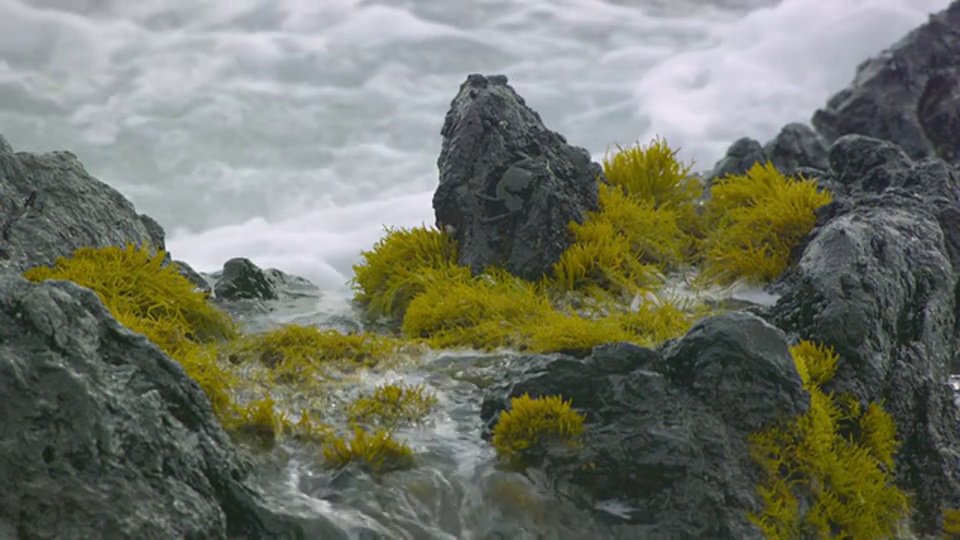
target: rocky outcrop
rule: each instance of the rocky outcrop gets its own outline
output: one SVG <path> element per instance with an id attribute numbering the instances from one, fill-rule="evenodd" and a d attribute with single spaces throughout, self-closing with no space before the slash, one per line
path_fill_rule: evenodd
<path id="1" fill-rule="evenodd" d="M 883 400 L 884 408 L 894 416 L 903 445 L 897 457 L 897 483 L 914 493 L 919 528 L 926 533 L 935 531 L 940 507 L 956 507 L 960 501 L 960 436 L 952 390 L 946 378 L 957 353 L 957 298 L 958 274 L 956 217 L 960 211 L 957 172 L 935 158 L 914 162 L 894 144 L 861 136 L 847 136 L 838 140 L 830 151 L 830 170 L 824 176 L 849 192 L 824 209 L 794 271 L 786 279 L 786 292 L 770 313 L 770 319 L 786 331 L 833 346 L 841 357 L 837 375 L 824 389 L 853 393 L 866 401 Z"/>
<path id="2" fill-rule="evenodd" d="M 218 299 L 231 300 L 247 299 L 274 300 L 279 297 L 275 284 L 271 282 L 266 273 L 247 258 L 234 258 L 225 262 L 223 268 L 215 277 L 216 282 L 213 289 Z"/>
<path id="3" fill-rule="evenodd" d="M 215 417 L 207 397 L 181 367 L 143 337 L 118 324 L 93 292 L 69 282 L 31 283 L 9 272 L 0 276 L 0 431 L 0 537 L 25 539 L 148 538 L 225 539 L 297 538 L 305 535 L 300 528 L 269 509 L 254 486 L 250 468 L 239 458 Z"/>
<path id="4" fill-rule="evenodd" d="M 592 162 L 587 150 L 569 145 L 563 136 L 547 129 L 538 114 L 530 109 L 502 75 L 486 77 L 474 74 L 468 77 L 453 100 L 442 129 L 443 143 L 438 163 L 440 182 L 433 198 L 437 226 L 452 233 L 457 238 L 459 249 L 458 262 L 478 274 L 491 266 L 499 266 L 519 277 L 535 281 L 547 273 L 571 241 L 568 225 L 571 221 L 582 222 L 587 212 L 598 208 L 597 180 L 602 174 L 601 166 Z"/>
<path id="5" fill-rule="evenodd" d="M 756 140 L 746 137 L 737 140 L 728 149 L 724 157 L 716 163 L 709 178 L 721 178 L 727 175 L 742 175 L 756 163 L 772 162 L 775 167 L 786 175 L 792 175 L 803 172 L 807 169 L 825 169 L 827 165 L 827 146 L 822 137 L 805 124 L 793 123 L 785 125 L 778 135 L 762 146 Z"/>
<path id="6" fill-rule="evenodd" d="M 597 508 L 606 500 L 625 501 L 632 509 L 626 518 L 638 538 L 751 538 L 756 534 L 740 517 L 756 505 L 756 487 L 741 438 L 781 414 L 790 416 L 803 412 L 809 403 L 790 359 L 785 338 L 814 340 L 832 347 L 841 355 L 837 374 L 824 390 L 855 394 L 863 402 L 880 401 L 896 422 L 901 443 L 894 482 L 913 495 L 916 533 L 938 534 L 940 509 L 960 506 L 960 433 L 953 390 L 948 383 L 949 366 L 958 357 L 958 308 L 960 185 L 956 170 L 936 158 L 915 161 L 893 143 L 853 134 L 836 141 L 817 174 L 820 181 L 837 189 L 835 201 L 820 210 L 817 226 L 798 251 L 798 264 L 777 284 L 783 296 L 774 307 L 753 309 L 758 315 L 735 313 L 700 321 L 683 337 L 655 351 L 622 344 L 598 348 L 586 360 L 524 358 L 505 383 L 488 390 L 483 407 L 484 419 L 492 424 L 511 396 L 559 394 L 573 400 L 574 407 L 587 413 L 588 427 L 583 455 L 574 463 L 568 456 L 545 454 L 545 469 Z M 584 473 L 582 459 L 597 467 Z"/>
<path id="7" fill-rule="evenodd" d="M 40 154 L 16 152 L 4 141 L 0 146 L 0 225 L 3 233 L 0 237 L 0 265 L 17 272 L 40 265 L 51 265 L 58 257 L 67 257 L 78 247 L 124 246 L 128 241 L 141 245 L 148 242 L 159 249 L 164 247 L 163 231 L 155 221 L 136 212 L 133 205 L 116 190 L 89 175 L 73 153 L 62 151 Z"/>
<path id="8" fill-rule="evenodd" d="M 888 50 L 861 64 L 851 85 L 833 96 L 824 108 L 814 114 L 812 124 L 830 143 L 847 134 L 860 134 L 895 142 L 913 159 L 936 156 L 955 165 L 960 164 L 960 1 L 954 1 L 948 9 L 931 17 L 929 22 L 914 30 Z"/>
<path id="9" fill-rule="evenodd" d="M 783 333 L 754 315 L 737 313 L 702 320 L 683 338 L 657 351 L 629 344 L 612 344 L 596 348 L 590 356 L 581 360 L 565 356 L 525 357 L 512 364 L 516 370 L 486 392 L 482 408 L 483 420 L 493 423 L 500 411 L 508 407 L 509 398 L 528 393 L 533 397 L 558 394 L 572 400 L 574 408 L 586 413 L 587 426 L 582 449 L 573 460 L 569 455 L 546 452 L 544 466 L 554 477 L 577 488 L 574 496 L 584 497 L 583 507 L 604 508 L 604 503 L 617 502 L 621 512 L 606 517 L 620 526 L 622 538 L 676 539 L 701 538 L 740 540 L 762 538 L 761 532 L 746 520 L 746 512 L 759 509 L 756 476 L 745 446 L 746 434 L 782 415 L 802 414 L 809 406 L 809 395 L 803 390 Z"/>

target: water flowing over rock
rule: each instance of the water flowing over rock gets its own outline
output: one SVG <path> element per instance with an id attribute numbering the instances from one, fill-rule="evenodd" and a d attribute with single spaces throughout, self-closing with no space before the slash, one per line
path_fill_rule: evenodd
<path id="1" fill-rule="evenodd" d="M 468 77 L 453 100 L 442 129 L 443 143 L 438 161 L 440 184 L 433 197 L 437 227 L 454 233 L 459 245 L 459 263 L 479 273 L 492 266 L 498 266 L 523 279 L 537 280 L 551 268 L 571 241 L 568 225 L 571 221 L 582 222 L 587 212 L 598 209 L 597 178 L 602 175 L 602 167 L 592 162 L 587 150 L 569 145 L 563 136 L 547 129 L 541 119 L 507 83 L 507 77 L 500 75 L 486 77 L 474 74 Z"/>
<path id="2" fill-rule="evenodd" d="M 830 143 L 847 134 L 860 134 L 891 141 L 902 147 L 911 158 L 936 156 L 956 165 L 960 163 L 960 1 L 954 1 L 944 12 L 931 16 L 929 22 L 914 30 L 887 50 L 861 64 L 851 85 L 833 96 L 825 107 L 814 114 L 812 124 Z"/>
<path id="3" fill-rule="evenodd" d="M 517 371 L 486 392 L 481 414 L 490 423 L 513 397 L 528 393 L 533 397 L 558 394 L 573 401 L 573 406 L 587 415 L 584 444 L 574 460 L 569 455 L 546 453 L 545 468 L 563 482 L 581 489 L 572 495 L 583 497 L 585 506 L 602 508 L 608 502 L 616 500 L 622 511 L 608 519 L 620 523 L 614 527 L 618 538 L 677 539 L 683 538 L 744 539 L 762 538 L 761 532 L 746 520 L 746 512 L 758 509 L 757 478 L 745 448 L 746 433 L 781 416 L 802 414 L 809 407 L 809 397 L 802 387 L 782 332 L 752 314 L 736 313 L 703 319 L 685 337 L 666 346 L 660 352 L 630 344 L 613 344 L 598 347 L 584 360 L 564 356 L 519 358 Z"/>
<path id="4" fill-rule="evenodd" d="M 252 487 L 250 469 L 237 455 L 215 417 L 207 397 L 178 364 L 143 337 L 118 324 L 92 291 L 64 281 L 33 283 L 11 273 L 0 273 L 0 407 L 3 436 L 0 445 L 0 538 L 56 538 L 60 539 L 113 538 L 257 539 L 302 537 L 303 532 L 268 509 L 258 491 Z"/>
<path id="5" fill-rule="evenodd" d="M 0 145 L 0 227 L 3 233 L 0 239 L 0 265 L 19 272 L 40 265 L 51 265 L 58 257 L 66 257 L 79 247 L 104 247 L 110 245 L 124 246 L 128 241 L 141 245 L 147 242 L 158 248 L 164 248 L 163 230 L 154 220 L 138 214 L 131 203 L 113 188 L 90 176 L 74 154 L 62 151 L 39 154 L 11 151 L 9 144 Z"/>

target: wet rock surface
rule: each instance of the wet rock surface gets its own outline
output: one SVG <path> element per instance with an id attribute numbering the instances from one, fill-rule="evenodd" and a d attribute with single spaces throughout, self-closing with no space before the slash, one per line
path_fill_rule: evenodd
<path id="1" fill-rule="evenodd" d="M 598 210 L 597 178 L 602 175 L 602 168 L 592 161 L 586 150 L 569 145 L 563 136 L 546 128 L 541 119 L 507 83 L 503 75 L 485 76 L 475 74 L 468 77 L 453 100 L 442 129 L 443 143 L 438 163 L 440 182 L 433 198 L 437 226 L 455 235 L 459 246 L 458 262 L 478 273 L 492 266 L 501 267 L 519 277 L 535 280 L 548 273 L 572 240 L 566 225 L 572 221 L 582 222 L 588 211 Z"/>
<path id="2" fill-rule="evenodd" d="M 850 85 L 830 98 L 826 106 L 814 114 L 812 122 L 817 131 L 831 143 L 846 134 L 861 134 L 897 143 L 911 158 L 938 157 L 955 165 L 960 164 L 960 2 L 955 1 L 944 11 L 932 16 L 929 21 L 877 56 L 862 63 Z"/>
<path id="3" fill-rule="evenodd" d="M 170 538 L 205 539 L 303 538 L 304 528 L 270 509 L 258 490 L 251 469 L 238 455 L 214 415 L 207 397 L 182 368 L 146 339 L 117 323 L 92 291 L 68 282 L 30 283 L 19 276 L 0 273 L 0 411 L 4 411 L 0 447 L 0 535 L 4 538 Z"/>
<path id="4" fill-rule="evenodd" d="M 784 334 L 755 315 L 736 313 L 701 320 L 687 335 L 657 351 L 629 344 L 612 344 L 598 347 L 584 360 L 560 355 L 521 357 L 504 381 L 485 390 L 482 418 L 493 425 L 499 412 L 508 408 L 510 398 L 529 393 L 532 397 L 558 395 L 571 400 L 573 407 L 587 416 L 583 447 L 575 457 L 548 449 L 543 457 L 545 469 L 562 482 L 576 487 L 573 492 L 584 499 L 583 504 L 601 509 L 614 500 L 622 510 L 606 517 L 637 538 L 665 539 L 688 538 L 745 539 L 763 537 L 746 519 L 746 512 L 759 508 L 755 474 L 744 441 L 747 433 L 783 415 L 791 416 L 805 412 L 810 403 L 789 354 Z"/>

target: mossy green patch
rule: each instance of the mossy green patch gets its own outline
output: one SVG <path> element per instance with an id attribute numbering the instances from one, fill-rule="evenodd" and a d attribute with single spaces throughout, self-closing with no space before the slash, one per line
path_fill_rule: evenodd
<path id="1" fill-rule="evenodd" d="M 393 438 L 390 432 L 383 430 L 370 434 L 363 428 L 354 424 L 352 440 L 341 437 L 331 438 L 323 448 L 325 462 L 328 467 L 335 468 L 343 467 L 351 463 L 355 463 L 369 473 L 378 474 L 410 468 L 414 465 L 414 458 L 412 450 L 404 443 Z"/>
<path id="2" fill-rule="evenodd" d="M 520 464 L 535 453 L 543 450 L 546 445 L 559 445 L 569 448 L 575 448 L 579 445 L 584 429 L 585 415 L 578 413 L 571 408 L 572 401 L 565 401 L 559 396 L 546 396 L 533 399 L 527 393 L 511 399 L 510 409 L 501 412 L 493 431 L 492 443 L 499 457 L 506 462 L 515 465 Z"/>
<path id="3" fill-rule="evenodd" d="M 751 454 L 766 475 L 758 489 L 765 508 L 748 516 L 771 539 L 836 538 L 869 540 L 893 537 L 900 522 L 908 515 L 909 498 L 892 483 L 894 462 L 893 457 L 899 445 L 893 420 L 876 402 L 863 407 L 855 397 L 827 395 L 819 386 L 833 376 L 838 358 L 829 348 L 802 342 L 791 350 L 805 389 L 811 394 L 810 411 L 797 418 L 762 430 L 749 438 Z M 811 502 L 802 512 L 801 499 Z"/>
<path id="4" fill-rule="evenodd" d="M 348 406 L 348 417 L 351 423 L 375 426 L 390 430 L 422 421 L 436 406 L 438 402 L 437 397 L 421 385 L 388 384 L 378 386 L 372 394 L 359 397 Z"/>
<path id="5" fill-rule="evenodd" d="M 709 232 L 703 242 L 701 277 L 706 281 L 727 285 L 741 278 L 751 284 L 761 284 L 775 279 L 788 267 L 792 251 L 812 229 L 816 220 L 815 210 L 833 200 L 829 191 L 819 189 L 814 180 L 787 178 L 769 162 L 765 165 L 756 164 L 744 175 L 731 175 L 715 181 L 710 191 L 711 197 L 707 205 L 706 228 Z"/>

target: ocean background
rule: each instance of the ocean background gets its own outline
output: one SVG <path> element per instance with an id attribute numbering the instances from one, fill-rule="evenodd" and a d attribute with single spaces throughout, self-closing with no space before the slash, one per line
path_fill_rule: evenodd
<path id="1" fill-rule="evenodd" d="M 436 186 L 441 124 L 451 99 L 468 73 L 503 74 L 552 129 L 601 158 L 606 148 L 664 136 L 696 170 L 710 169 L 731 142 L 745 134 L 765 142 L 789 121 L 804 121 L 834 93 L 850 82 L 857 64 L 890 45 L 950 2 L 941 0 L 378 0 L 0 0 L 0 130 L 18 151 L 72 150 L 93 175 L 113 186 L 165 227 L 171 253 L 202 271 L 214 271 L 235 255 L 306 277 L 326 291 L 342 293 L 362 250 L 370 248 L 388 226 L 433 224 L 431 197 Z"/>

